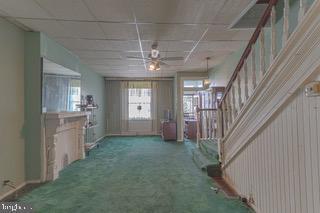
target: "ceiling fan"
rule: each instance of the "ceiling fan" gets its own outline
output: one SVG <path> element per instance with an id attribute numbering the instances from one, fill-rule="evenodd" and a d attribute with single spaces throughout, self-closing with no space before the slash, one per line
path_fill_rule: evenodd
<path id="1" fill-rule="evenodd" d="M 184 60 L 184 57 L 161 57 L 160 54 L 159 50 L 157 49 L 158 47 L 158 43 L 156 42 L 154 42 L 151 47 L 151 50 L 149 54 L 148 53 L 148 58 L 138 57 L 132 57 L 128 56 L 127 59 L 132 60 L 143 60 L 148 63 L 148 70 L 151 71 L 156 71 L 160 70 L 160 65 L 168 65 L 168 64 L 164 62 L 169 61 L 177 61 Z"/>

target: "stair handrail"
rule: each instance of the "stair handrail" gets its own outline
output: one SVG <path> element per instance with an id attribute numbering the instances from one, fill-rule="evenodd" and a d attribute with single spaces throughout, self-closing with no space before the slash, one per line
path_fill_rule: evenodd
<path id="1" fill-rule="evenodd" d="M 278 0 L 269 0 L 266 8 L 237 65 L 226 87 L 225 92 L 219 102 L 218 108 L 220 137 L 224 138 L 230 128 L 234 128 L 234 122 L 240 117 L 239 115 L 243 112 L 243 108 L 247 102 L 254 93 L 255 89 L 259 86 L 272 64 L 277 60 L 277 56 L 281 54 L 285 46 L 295 31 L 297 26 L 301 23 L 307 13 L 316 1 L 299 0 L 299 10 L 297 14 L 297 21 L 293 20 L 291 24 L 290 13 L 291 6 L 290 4 L 290 0 L 283 0 L 283 5 L 278 4 Z M 282 13 L 283 21 L 279 23 L 282 25 L 282 31 L 280 31 L 281 41 L 281 47 L 277 49 L 278 41 L 277 12 L 280 9 L 284 9 Z M 266 24 L 270 19 L 271 38 L 271 42 L 270 46 L 266 46 Z M 258 47 L 259 55 L 258 68 L 256 65 L 256 47 Z M 256 2 L 260 3 L 267 2 L 267 0 L 259 0 Z M 270 48 L 270 52 L 265 52 L 269 50 Z M 276 5 L 280 5 L 280 8 Z M 267 62 L 271 62 L 268 65 Z M 249 74 L 251 75 L 249 80 Z M 259 38 L 259 43 L 257 42 Z M 271 55 L 266 55 L 267 53 Z"/>
<path id="2" fill-rule="evenodd" d="M 225 92 L 221 99 L 219 103 L 219 108 L 222 108 L 222 103 L 226 98 L 227 93 L 229 92 L 231 88 L 233 83 L 236 79 L 238 74 L 241 70 L 243 66 L 245 61 L 248 57 L 252 49 L 252 47 L 256 42 L 259 36 L 261 31 L 268 21 L 271 15 L 271 13 L 273 6 L 275 6 L 278 0 L 270 0 L 268 5 L 259 22 L 244 51 L 232 75 L 229 81 L 225 90 Z"/>

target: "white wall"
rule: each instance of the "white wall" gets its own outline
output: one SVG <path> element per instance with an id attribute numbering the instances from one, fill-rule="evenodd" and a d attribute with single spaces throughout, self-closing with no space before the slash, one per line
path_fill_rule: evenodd
<path id="1" fill-rule="evenodd" d="M 24 32 L 0 17 L 0 89 L 1 93 L 0 102 L 0 197 L 6 193 L 11 188 L 5 187 L 2 184 L 4 180 L 12 180 L 17 186 L 23 183 L 25 179 L 24 172 L 24 142 L 23 135 L 24 113 Z"/>
<path id="2" fill-rule="evenodd" d="M 229 165 L 226 169 L 226 173 L 229 179 L 237 189 L 239 193 L 247 197 L 251 195 L 254 199 L 256 207 L 262 212 L 283 213 L 296 213 L 319 212 L 320 206 L 320 119 L 320 97 L 305 97 L 303 89 L 299 89 L 290 100 L 271 121 L 269 121 L 253 139 L 249 144 Z"/>

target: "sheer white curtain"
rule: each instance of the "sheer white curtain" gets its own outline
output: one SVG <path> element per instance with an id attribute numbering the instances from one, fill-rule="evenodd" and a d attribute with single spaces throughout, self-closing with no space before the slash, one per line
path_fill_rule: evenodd
<path id="1" fill-rule="evenodd" d="M 152 88 L 151 103 L 151 111 L 152 127 L 152 131 L 154 134 L 158 134 L 159 132 L 160 121 L 158 115 L 157 107 L 159 103 L 158 96 L 157 96 L 159 85 L 160 84 L 156 81 L 153 81 L 151 85 L 152 85 L 151 90 Z"/>
<path id="2" fill-rule="evenodd" d="M 106 81 L 107 109 L 107 130 L 108 134 L 120 134 L 124 135 L 129 134 L 160 134 L 160 120 L 164 118 L 164 111 L 169 109 L 172 113 L 173 105 L 173 81 L 169 81 Z M 135 120 L 131 121 L 129 118 L 129 88 L 151 88 L 151 104 L 150 108 L 151 120 Z M 143 128 L 146 124 L 149 128 Z"/>
<path id="3" fill-rule="evenodd" d="M 164 80 L 162 81 L 157 81 L 156 98 L 156 106 L 157 122 L 156 120 L 157 125 L 156 129 L 157 133 L 160 133 L 160 120 L 163 119 L 164 119 L 164 115 L 166 110 L 170 110 L 173 115 L 173 81 L 169 80 Z"/>
<path id="4" fill-rule="evenodd" d="M 121 81 L 120 84 L 120 107 L 118 108 L 121 108 L 121 133 L 123 134 L 127 134 L 129 130 L 128 124 L 129 118 L 128 102 L 129 86 L 129 82 L 127 81 Z"/>
<path id="5" fill-rule="evenodd" d="M 107 105 L 106 103 L 107 110 L 106 108 L 107 114 L 106 112 L 107 126 L 107 134 L 120 134 L 121 132 L 121 112 L 120 105 L 121 107 L 120 92 L 120 81 L 115 81 L 107 80 L 106 83 L 106 97 Z"/>

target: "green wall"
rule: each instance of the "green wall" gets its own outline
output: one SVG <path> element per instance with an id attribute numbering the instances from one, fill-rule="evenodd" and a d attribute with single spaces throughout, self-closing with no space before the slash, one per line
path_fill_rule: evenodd
<path id="1" fill-rule="evenodd" d="M 96 129 L 96 134 L 97 138 L 100 138 L 106 135 L 106 110 L 108 106 L 106 105 L 105 86 L 105 82 L 104 78 L 96 74 L 91 71 L 85 66 L 80 66 L 79 72 L 80 72 L 82 76 L 81 77 L 82 81 L 81 82 L 82 91 L 81 91 L 83 95 L 87 95 L 89 94 L 94 96 L 94 100 L 99 106 L 98 110 L 97 111 L 97 116 L 98 126 Z"/>
<path id="2" fill-rule="evenodd" d="M 24 116 L 24 32 L 12 24 L 1 18 L 0 19 L 0 42 L 1 46 L 0 51 L 0 89 L 1 93 L 0 104 L 0 180 L 0 198 L 12 188 L 3 185 L 3 180 L 10 180 L 17 186 L 23 184 L 25 179 L 24 162 L 25 162 L 24 157 L 25 141 L 23 136 Z"/>
<path id="3" fill-rule="evenodd" d="M 209 74 L 209 78 L 218 86 L 226 86 L 228 83 L 244 51 L 246 45 L 235 52 L 228 57 L 226 59 L 223 63 L 217 66 L 210 70 Z M 282 40 L 283 34 L 283 14 L 284 2 L 283 0 L 279 0 L 276 6 L 276 50 L 278 54 L 282 48 L 283 44 Z M 291 34 L 297 26 L 298 22 L 299 0 L 290 0 L 289 27 L 289 33 Z M 271 29 L 269 25 L 264 29 L 265 35 L 265 56 L 266 68 L 268 68 L 270 64 L 271 40 Z M 259 52 L 260 44 L 258 40 L 255 45 L 256 59 L 256 71 L 257 81 L 261 80 L 259 70 L 259 63 L 260 61 L 259 56 Z M 312 0 L 308 1 L 308 5 L 311 5 Z"/>
<path id="4" fill-rule="evenodd" d="M 25 96 L 26 132 L 26 168 L 26 180 L 40 180 L 41 164 L 40 152 L 41 146 L 41 97 L 41 69 L 40 58 L 44 57 L 51 61 L 78 72 L 81 73 L 81 83 L 82 95 L 86 95 L 89 94 L 94 96 L 95 102 L 99 105 L 99 109 L 97 111 L 97 118 L 99 125 L 96 129 L 96 137 L 99 138 L 104 136 L 106 131 L 106 123 L 105 114 L 106 104 L 104 92 L 105 90 L 105 83 L 103 77 L 93 72 L 85 66 L 81 64 L 79 58 L 44 34 L 36 32 L 25 32 L 25 39 L 26 46 L 25 51 Z"/>
<path id="5" fill-rule="evenodd" d="M 40 161 L 41 163 L 40 154 L 41 126 L 40 118 L 41 110 L 41 72 L 40 49 L 40 33 L 25 32 L 25 81 L 24 79 L 25 86 L 25 95 L 24 99 L 25 103 L 25 131 L 26 141 L 25 152 L 26 180 L 39 180 L 40 176 Z"/>
<path id="6" fill-rule="evenodd" d="M 209 71 L 209 79 L 214 82 L 215 86 L 226 86 L 233 73 L 233 72 L 239 61 L 244 50 L 244 46 L 237 51 L 227 57 L 224 62 L 216 66 Z"/>
<path id="7" fill-rule="evenodd" d="M 93 95 L 95 102 L 99 105 L 99 109 L 97 111 L 97 120 L 99 124 L 96 130 L 97 138 L 103 137 L 106 132 L 106 121 L 105 117 L 106 113 L 105 86 L 105 81 L 103 77 L 96 73 L 92 71 L 86 66 L 81 63 L 78 57 L 53 40 L 48 37 L 44 34 L 41 34 L 41 56 L 42 56 L 56 63 L 73 70 L 81 73 L 81 91 L 82 95 Z"/>

